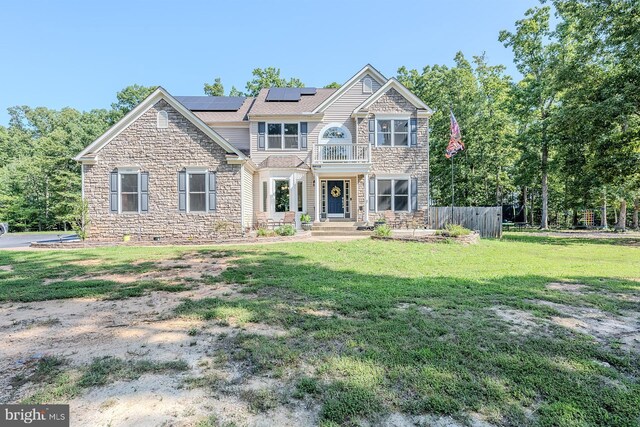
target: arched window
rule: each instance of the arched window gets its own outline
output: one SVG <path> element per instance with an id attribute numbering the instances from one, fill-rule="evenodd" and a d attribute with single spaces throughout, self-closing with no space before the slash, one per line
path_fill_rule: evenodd
<path id="1" fill-rule="evenodd" d="M 372 93 L 373 89 L 372 90 L 373 86 L 372 79 L 369 77 L 365 77 L 362 82 L 363 86 L 363 90 L 362 88 L 363 93 Z"/>
<path id="2" fill-rule="evenodd" d="M 166 111 L 162 110 L 157 113 L 157 128 L 161 129 L 166 128 L 168 128 L 168 114 Z"/>
<path id="3" fill-rule="evenodd" d="M 321 131 L 319 135 L 319 143 L 323 144 L 332 143 L 352 143 L 352 137 L 350 131 L 343 124 L 339 123 L 330 123 L 324 127 Z"/>

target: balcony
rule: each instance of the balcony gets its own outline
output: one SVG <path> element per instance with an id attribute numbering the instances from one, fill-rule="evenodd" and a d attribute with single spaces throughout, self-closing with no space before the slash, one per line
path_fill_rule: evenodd
<path id="1" fill-rule="evenodd" d="M 371 148 L 370 144 L 313 144 L 312 165 L 329 165 L 362 164 L 360 165 L 370 164 L 371 160 Z"/>

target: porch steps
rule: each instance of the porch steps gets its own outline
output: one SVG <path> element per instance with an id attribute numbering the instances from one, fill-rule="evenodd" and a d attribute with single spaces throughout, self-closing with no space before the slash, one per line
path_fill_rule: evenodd
<path id="1" fill-rule="evenodd" d="M 329 222 L 323 222 L 313 225 L 311 232 L 312 236 L 324 236 L 328 237 L 339 236 L 364 236 L 372 234 L 368 231 L 358 230 L 357 227 L 363 224 L 356 222 L 353 220 L 343 220 L 345 219 L 337 220 L 333 219 Z"/>

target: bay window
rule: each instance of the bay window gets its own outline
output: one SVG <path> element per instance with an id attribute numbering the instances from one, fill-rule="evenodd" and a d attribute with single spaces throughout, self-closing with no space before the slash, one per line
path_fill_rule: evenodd
<path id="1" fill-rule="evenodd" d="M 275 180 L 275 212 L 288 212 L 290 209 L 290 199 L 289 180 Z"/>

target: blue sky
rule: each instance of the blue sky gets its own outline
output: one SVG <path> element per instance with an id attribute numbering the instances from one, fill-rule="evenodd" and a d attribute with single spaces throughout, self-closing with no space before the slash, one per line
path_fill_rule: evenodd
<path id="1" fill-rule="evenodd" d="M 4 2 L 0 16 L 0 124 L 7 125 L 6 108 L 13 105 L 45 106 L 51 108 L 73 107 L 82 110 L 109 107 L 117 91 L 130 84 L 161 85 L 175 95 L 202 95 L 203 83 L 220 76 L 227 91 L 234 85 L 242 90 L 255 67 L 277 66 L 283 77 L 298 77 L 308 86 L 322 86 L 333 81 L 344 82 L 368 62 L 388 76 L 393 76 L 400 65 L 419 69 L 428 64 L 451 64 L 456 51 L 461 50 L 469 57 L 486 51 L 490 63 L 504 63 L 511 74 L 516 75 L 511 53 L 496 40 L 501 29 L 512 29 L 528 8 L 538 4 L 537 0 L 495 0 L 351 1 L 347 0 L 285 1 L 134 1 L 23 1 Z"/>

